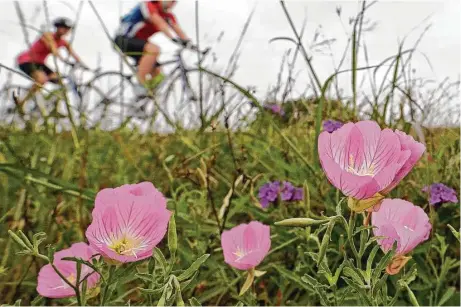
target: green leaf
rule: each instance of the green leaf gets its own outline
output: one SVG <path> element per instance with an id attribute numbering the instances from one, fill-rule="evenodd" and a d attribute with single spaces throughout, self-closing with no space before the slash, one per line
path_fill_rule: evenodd
<path id="1" fill-rule="evenodd" d="M 176 294 L 176 306 L 185 306 L 185 304 L 182 298 L 181 292 L 181 288 L 178 279 L 174 276 L 173 275 L 174 288 L 175 286 Z"/>
<path id="2" fill-rule="evenodd" d="M 242 287 L 240 291 L 239 296 L 242 296 L 252 285 L 255 277 L 254 273 L 254 269 L 251 269 L 247 271 L 248 273 L 247 278 Z"/>
<path id="3" fill-rule="evenodd" d="M 412 266 L 402 278 L 408 285 L 415 280 L 418 272 L 416 266 L 416 264 L 413 264 Z"/>
<path id="4" fill-rule="evenodd" d="M 324 274 L 324 275 L 329 282 L 332 278 L 332 274 L 328 266 L 328 264 L 326 259 L 324 256 L 324 260 L 320 264 L 318 272 L 320 274 Z M 307 252 L 306 254 L 310 256 L 313 260 L 313 261 L 317 263 L 318 259 L 318 254 L 311 252 Z"/>
<path id="5" fill-rule="evenodd" d="M 177 277 L 179 281 L 183 281 L 191 277 L 200 267 L 208 258 L 211 255 L 209 254 L 204 254 L 192 263 L 190 267 Z"/>
<path id="6" fill-rule="evenodd" d="M 136 273 L 135 276 L 140 279 L 147 282 L 152 282 L 152 275 L 147 273 Z"/>
<path id="7" fill-rule="evenodd" d="M 409 287 L 408 284 L 405 283 L 405 287 L 407 291 L 410 301 L 411 302 L 413 306 L 420 306 L 416 297 L 413 292 Z"/>
<path id="8" fill-rule="evenodd" d="M 360 232 L 360 243 L 359 252 L 359 256 L 362 257 L 366 250 L 366 243 L 368 240 L 368 230 L 366 230 L 362 229 Z"/>
<path id="9" fill-rule="evenodd" d="M 198 300 L 194 297 L 193 297 L 189 299 L 189 302 L 190 306 L 196 306 L 200 307 L 202 306 Z"/>
<path id="10" fill-rule="evenodd" d="M 138 289 L 142 292 L 146 294 L 150 294 L 155 296 L 161 294 L 163 292 L 166 285 L 165 285 L 160 288 L 156 289 L 150 289 L 142 288 L 138 287 L 137 289 Z"/>
<path id="11" fill-rule="evenodd" d="M 319 266 L 325 256 L 330 240 L 330 237 L 334 226 L 336 221 L 336 219 L 332 219 L 329 223 L 326 231 L 323 237 L 318 256 L 317 265 L 318 266 Z"/>
<path id="12" fill-rule="evenodd" d="M 365 285 L 361 277 L 355 270 L 348 266 L 346 266 L 343 270 L 345 276 L 352 278 L 352 280 L 361 286 Z"/>
<path id="13" fill-rule="evenodd" d="M 356 291 L 358 295 L 358 297 L 362 303 L 362 304 L 367 306 L 371 306 L 373 305 L 370 299 L 365 291 L 360 285 L 356 283 L 352 280 L 346 277 L 341 277 L 344 281 Z"/>
<path id="14" fill-rule="evenodd" d="M 41 232 L 34 234 L 32 240 L 33 247 L 37 249 L 40 244 L 45 240 L 46 240 L 47 236 L 45 232 Z"/>
<path id="15" fill-rule="evenodd" d="M 336 215 L 341 216 L 342 216 L 342 211 L 341 207 L 342 203 L 343 202 L 345 198 L 342 198 L 338 203 L 336 207 Z"/>
<path id="16" fill-rule="evenodd" d="M 335 270 L 335 273 L 332 278 L 332 284 L 330 285 L 336 285 L 340 275 L 343 270 L 344 266 L 346 265 L 346 261 L 343 261 L 339 267 Z"/>
<path id="17" fill-rule="evenodd" d="M 171 261 L 175 262 L 174 261 L 174 260 L 178 246 L 177 239 L 176 224 L 174 214 L 174 212 L 171 216 L 169 223 L 168 232 L 168 246 L 172 259 Z"/>
<path id="18" fill-rule="evenodd" d="M 53 263 L 54 261 L 54 255 L 56 251 L 55 247 L 51 245 L 48 248 L 48 257 L 49 263 Z"/>
<path id="19" fill-rule="evenodd" d="M 181 282 L 181 288 L 183 291 L 187 289 L 187 288 L 196 277 L 198 275 L 199 271 L 196 271 L 191 278 L 185 281 Z"/>
<path id="20" fill-rule="evenodd" d="M 154 249 L 154 253 L 153 255 L 155 259 L 159 264 L 161 267 L 164 274 L 165 275 L 167 271 L 167 262 L 161 250 L 156 247 Z"/>
<path id="21" fill-rule="evenodd" d="M 320 225 L 328 223 L 331 219 L 317 220 L 309 218 L 289 218 L 291 219 L 287 219 L 273 223 L 278 226 L 289 226 L 306 227 L 316 225 Z"/>
<path id="22" fill-rule="evenodd" d="M 369 255 L 368 260 L 367 258 L 366 271 L 367 283 L 370 283 L 370 281 L 372 273 L 372 265 L 376 255 L 381 246 L 377 245 L 372 249 L 372 250 Z"/>
<path id="23" fill-rule="evenodd" d="M 327 286 L 319 283 L 316 279 L 306 274 L 305 275 L 301 277 L 301 280 L 310 286 L 310 290 L 314 290 L 316 292 L 320 299 L 322 305 L 326 306 L 330 305 L 328 300 L 325 289 L 327 288 Z"/>
<path id="24" fill-rule="evenodd" d="M 8 230 L 8 233 L 10 236 L 14 241 L 25 249 L 28 250 L 30 250 L 29 246 L 17 235 L 12 231 L 10 230 Z"/>
<path id="25" fill-rule="evenodd" d="M 383 256 L 378 264 L 374 270 L 372 274 L 372 280 L 375 281 L 378 279 L 381 273 L 391 261 L 393 256 L 395 255 L 395 252 L 397 247 L 397 243 L 395 242 L 394 242 L 392 250 L 390 250 Z"/>
<path id="26" fill-rule="evenodd" d="M 384 274 L 373 287 L 372 290 L 372 296 L 375 297 L 377 296 L 378 292 L 386 282 L 388 277 L 388 274 Z M 383 304 L 385 303 L 384 301 Z"/>
<path id="27" fill-rule="evenodd" d="M 442 297 L 439 301 L 437 305 L 437 306 L 441 306 L 443 305 L 455 294 L 456 288 L 452 287 L 449 287 L 446 291 Z"/>
<path id="28" fill-rule="evenodd" d="M 289 271 L 286 269 L 280 266 L 272 264 L 271 267 L 272 267 L 278 271 L 284 277 L 290 280 L 295 283 L 299 286 L 307 290 L 311 290 L 302 279 L 298 275 L 291 271 Z"/>

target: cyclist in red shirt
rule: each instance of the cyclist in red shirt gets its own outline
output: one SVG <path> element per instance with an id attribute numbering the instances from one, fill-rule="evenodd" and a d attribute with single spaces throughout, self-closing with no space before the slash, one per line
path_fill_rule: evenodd
<path id="1" fill-rule="evenodd" d="M 67 41 L 62 38 L 69 33 L 73 26 L 71 21 L 66 18 L 57 18 L 53 24 L 57 30 L 54 33 L 46 32 L 36 41 L 31 45 L 30 49 L 23 52 L 17 57 L 17 63 L 20 69 L 29 76 L 33 78 L 35 82 L 23 100 L 18 102 L 21 105 L 32 97 L 45 83 L 50 82 L 57 83 L 58 79 L 57 74 L 45 64 L 47 58 L 49 54 L 52 54 L 64 62 L 70 65 L 58 52 L 58 48 L 65 47 L 70 55 L 83 67 L 86 68 L 78 56 Z"/>
<path id="2" fill-rule="evenodd" d="M 190 45 L 190 41 L 177 22 L 175 17 L 171 12 L 177 1 L 148 1 L 137 4 L 127 15 L 122 17 L 120 25 L 116 33 L 114 41 L 123 53 L 132 58 L 136 61 L 137 71 L 137 76 L 140 84 L 135 88 L 137 96 L 145 96 L 147 92 L 144 86 L 149 73 L 152 81 L 151 86 L 158 85 L 163 79 L 163 75 L 159 67 L 153 68 L 160 53 L 160 48 L 156 45 L 148 42 L 149 37 L 158 32 L 162 32 L 169 38 L 180 43 L 186 47 Z M 179 36 L 179 40 L 174 38 L 171 29 Z"/>

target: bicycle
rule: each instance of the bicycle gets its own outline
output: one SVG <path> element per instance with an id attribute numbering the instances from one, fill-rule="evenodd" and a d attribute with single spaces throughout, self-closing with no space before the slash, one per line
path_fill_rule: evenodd
<path id="1" fill-rule="evenodd" d="M 58 84 L 54 84 L 58 87 L 53 90 L 46 89 L 46 86 L 32 97 L 23 103 L 24 109 L 20 112 L 16 103 L 29 92 L 29 88 L 23 85 L 7 84 L 0 90 L 0 113 L 4 118 L 0 117 L 0 122 L 4 122 L 10 125 L 15 124 L 24 129 L 26 121 L 34 120 L 39 124 L 47 124 L 50 119 L 63 119 L 68 118 L 67 109 L 62 107 L 59 111 L 59 104 L 64 98 L 64 93 L 72 92 L 76 102 L 72 101 L 68 95 L 70 109 L 75 119 L 82 119 L 85 115 L 82 108 L 85 104 L 82 92 L 84 93 L 88 84 L 80 81 L 76 74 L 76 69 L 82 69 L 82 71 L 89 71 L 98 74 L 100 69 L 93 70 L 84 68 L 74 63 L 66 63 L 70 68 L 69 72 L 65 75 L 61 75 L 64 88 Z"/>
<path id="2" fill-rule="evenodd" d="M 159 113 L 164 116 L 163 121 L 170 121 L 169 124 L 174 126 L 174 119 L 184 120 L 184 116 L 178 113 L 182 111 L 185 106 L 189 106 L 188 111 L 188 118 L 194 117 L 194 108 L 188 103 L 200 101 L 200 89 L 198 80 L 202 74 L 202 80 L 209 82 L 201 88 L 211 88 L 210 83 L 214 82 L 196 67 L 187 67 L 182 54 L 187 50 L 195 51 L 200 53 L 200 62 L 196 64 L 200 66 L 203 62 L 211 49 L 200 50 L 196 47 L 183 47 L 176 51 L 172 60 L 157 63 L 155 67 L 161 67 L 176 64 L 173 68 L 170 73 L 165 73 L 165 78 L 161 84 L 155 89 L 153 97 L 138 98 L 134 93 L 135 84 L 138 82 L 135 74 L 131 73 L 124 73 L 117 71 L 108 71 L 100 73 L 88 82 L 88 91 L 84 95 L 88 101 L 95 101 L 92 96 L 96 95 L 104 98 L 106 102 L 103 114 L 109 120 L 112 125 L 116 124 L 121 125 L 131 122 L 140 125 L 149 126 L 156 123 L 156 128 L 161 128 L 162 119 L 156 118 Z M 118 124 L 114 121 L 118 118 Z"/>

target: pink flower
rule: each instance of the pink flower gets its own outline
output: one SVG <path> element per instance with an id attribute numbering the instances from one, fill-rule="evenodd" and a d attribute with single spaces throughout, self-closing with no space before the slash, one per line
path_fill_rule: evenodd
<path id="1" fill-rule="evenodd" d="M 69 248 L 55 253 L 53 263 L 61 274 L 72 284 L 76 286 L 77 270 L 77 265 L 75 261 L 65 260 L 60 260 L 65 257 L 72 257 L 79 258 L 91 262 L 91 257 L 97 253 L 89 246 L 85 243 L 81 242 L 74 244 Z M 42 296 L 50 298 L 60 298 L 71 297 L 76 295 L 75 291 L 57 274 L 49 263 L 41 268 L 38 277 L 37 291 Z M 88 275 L 87 282 L 87 289 L 93 288 L 96 285 L 100 278 L 99 274 L 89 267 L 82 264 L 81 269 L 80 282 L 84 280 Z"/>
<path id="2" fill-rule="evenodd" d="M 233 267 L 242 270 L 247 270 L 255 267 L 260 264 L 269 251 L 271 243 L 270 236 L 270 227 L 256 221 L 254 221 L 247 224 L 241 224 L 229 230 L 222 233 L 221 239 L 221 243 L 224 255 L 225 262 Z"/>
<path id="3" fill-rule="evenodd" d="M 379 210 L 372 214 L 372 219 L 373 231 L 375 236 L 382 236 L 386 238 L 377 241 L 384 252 L 389 251 L 396 240 L 397 246 L 396 254 L 402 256 L 410 252 L 420 243 L 428 239 L 432 227 L 430 223 L 427 215 L 422 208 L 418 207 L 407 201 L 399 199 L 385 199 L 382 203 Z"/>
<path id="4" fill-rule="evenodd" d="M 367 199 L 378 193 L 387 193 L 399 183 L 411 170 L 425 151 L 425 146 L 404 133 L 397 130 L 395 132 L 390 129 L 381 130 L 377 123 L 370 121 L 362 121 L 355 123 L 348 123 L 332 133 L 322 132 L 319 137 L 319 155 L 322 166 L 330 182 L 347 196 L 357 199 Z"/>
<path id="5" fill-rule="evenodd" d="M 126 185 L 113 189 L 103 189 L 96 195 L 95 207 L 92 213 L 93 221 L 87 228 L 86 236 L 91 246 L 104 257 L 120 262 L 132 262 L 144 259 L 152 256 L 152 249 L 164 238 L 171 214 L 166 208 L 166 199 L 150 182 L 144 182 L 139 184 Z"/>

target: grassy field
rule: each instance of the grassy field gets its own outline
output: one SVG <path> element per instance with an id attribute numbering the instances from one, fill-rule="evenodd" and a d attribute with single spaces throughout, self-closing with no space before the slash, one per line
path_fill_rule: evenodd
<path id="1" fill-rule="evenodd" d="M 423 98 L 426 88 L 415 85 L 412 74 L 411 58 L 417 46 L 406 47 L 402 42 L 395 54 L 375 65 L 358 63 L 358 54 L 367 43 L 360 40 L 366 7 L 364 2 L 361 10 L 350 23 L 350 39 L 345 51 L 350 57 L 349 66 L 342 61 L 327 80 L 319 80 L 307 50 L 301 43 L 301 34 L 293 28 L 293 52 L 282 65 L 307 67 L 314 93 L 308 98 L 289 100 L 291 71 L 287 81 L 281 80 L 264 102 L 255 98 L 252 93 L 207 66 L 201 71 L 213 80 L 214 87 L 203 89 L 218 96 L 225 91 L 238 94 L 240 101 L 253 105 L 254 119 L 241 118 L 240 127 L 229 129 L 225 120 L 225 108 L 199 114 L 200 129 L 177 129 L 171 134 L 145 133 L 124 127 L 108 132 L 96 127 L 87 130 L 75 125 L 65 132 L 57 132 L 54 120 L 47 126 L 30 124 L 23 129 L 5 125 L 0 126 L 0 303 L 20 305 L 184 305 L 305 305 L 397 305 L 460 306 L 460 202 L 432 206 L 423 188 L 434 183 L 443 183 L 458 192 L 460 188 L 460 134 L 454 106 L 449 104 L 459 83 L 444 82 Z M 426 146 L 425 153 L 413 169 L 387 197 L 404 199 L 423 209 L 429 217 L 432 228 L 429 238 L 412 251 L 410 260 L 398 274 L 390 275 L 384 271 L 395 252 L 383 253 L 366 221 L 366 214 L 351 214 L 345 196 L 328 181 L 319 161 L 317 141 L 324 121 L 330 119 L 348 122 L 371 119 L 383 128 L 400 129 Z M 170 220 L 168 233 L 148 260 L 117 266 L 102 260 L 94 264 L 103 277 L 95 288 L 71 298 L 51 299 L 37 294 L 37 275 L 54 253 L 86 239 L 85 231 L 91 222 L 95 198 L 100 189 L 150 181 L 168 200 L 167 208 L 174 212 L 174 224 Z M 222 231 L 255 220 L 271 227 L 271 249 L 257 269 L 267 273 L 257 275 L 244 295 L 240 295 L 248 273 L 233 268 L 224 262 L 221 238 Z M 290 182 L 303 190 L 303 201 L 277 201 L 264 210 L 258 198 L 259 187 L 273 180 Z M 319 223 L 300 227 L 286 227 L 274 223 L 291 218 L 310 218 Z M 350 76 L 350 97 L 341 94 L 337 81 L 338 74 Z M 373 94 L 362 94 L 359 79 L 372 79 Z M 263 106 L 273 102 L 283 107 L 283 116 Z M 381 84 L 374 78 L 377 72 L 386 71 Z M 24 241 L 20 231 L 32 242 L 30 246 Z M 292 21 L 282 1 L 288 21 Z M 332 217 L 327 224 L 318 221 Z"/>
<path id="2" fill-rule="evenodd" d="M 177 267 L 186 268 L 194 259 L 205 253 L 211 254 L 198 276 L 183 293 L 184 298 L 195 297 L 204 305 L 230 305 L 242 300 L 238 293 L 244 276 L 224 263 L 219 238 L 220 228 L 229 228 L 239 223 L 256 219 L 272 227 L 272 251 L 258 269 L 269 272 L 256 280 L 254 303 L 273 305 L 316 305 L 322 303 L 314 290 L 300 278 L 306 273 L 319 276 L 320 272 L 308 254 L 318 249 L 319 231 L 316 227 L 298 228 L 274 227 L 274 222 L 293 217 L 333 215 L 340 195 L 327 181 L 314 155 L 315 135 L 310 113 L 303 113 L 294 123 L 282 122 L 266 111 L 246 131 L 232 132 L 219 128 L 203 133 L 191 131 L 169 135 L 141 135 L 131 131 L 79 131 L 81 148 L 75 148 L 70 133 L 50 134 L 43 131 L 31 133 L 1 129 L 0 173 L 1 217 L 1 303 L 12 303 L 21 298 L 21 304 L 30 304 L 35 296 L 36 276 L 44 261 L 30 256 L 17 256 L 18 247 L 6 234 L 7 230 L 21 230 L 28 235 L 43 231 L 47 236 L 42 248 L 51 243 L 57 251 L 85 238 L 84 231 L 90 222 L 94 196 L 99 189 L 150 180 L 168 199 L 168 208 L 175 211 L 179 245 Z M 387 278 L 388 296 L 396 295 L 395 305 L 406 305 L 411 302 L 407 292 L 399 288 L 399 280 L 407 280 L 419 304 L 459 304 L 459 243 L 446 224 L 459 230 L 459 204 L 448 204 L 436 209 L 428 204 L 428 197 L 420 189 L 434 182 L 443 182 L 459 191 L 459 131 L 455 129 L 424 130 L 427 151 L 416 167 L 392 195 L 409 200 L 425 209 L 434 225 L 430 240 L 416 249 L 404 273 Z M 261 185 L 272 179 L 288 180 L 297 186 L 305 185 L 310 193 L 303 202 L 274 205 L 263 211 L 257 200 L 257 191 Z M 141 303 L 144 294 L 131 285 L 136 284 L 134 275 L 119 281 L 111 298 L 110 304 Z M 340 251 L 345 237 L 341 229 L 335 228 L 328 246 L 328 262 L 334 273 L 342 258 Z M 327 301 L 334 305 L 334 297 L 344 295 L 343 304 L 360 304 L 356 294 L 340 279 L 337 290 L 327 289 Z M 42 299 L 32 303 L 48 305 L 52 302 Z M 407 275 L 416 268 L 417 272 L 411 279 Z M 285 138 L 289 138 L 294 147 L 287 146 Z M 368 258 L 370 249 L 363 254 L 364 261 Z M 140 264 L 137 271 L 143 271 L 144 265 Z"/>

